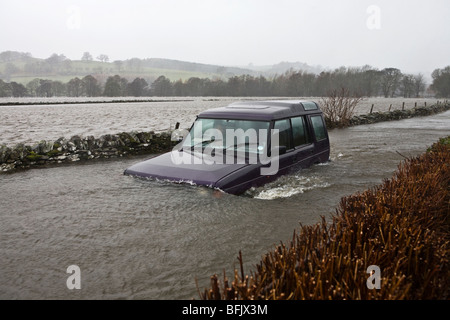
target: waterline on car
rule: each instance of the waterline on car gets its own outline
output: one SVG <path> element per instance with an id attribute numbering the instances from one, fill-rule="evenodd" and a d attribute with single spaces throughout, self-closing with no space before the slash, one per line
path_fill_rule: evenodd
<path id="1" fill-rule="evenodd" d="M 308 175 L 307 173 L 302 175 L 298 174 L 292 174 L 281 177 L 275 181 L 258 188 L 252 188 L 246 192 L 246 195 L 256 199 L 265 200 L 272 200 L 285 198 L 289 198 L 295 195 L 304 193 L 316 189 L 327 188 L 331 186 L 330 182 L 325 181 L 325 178 L 317 175 Z"/>

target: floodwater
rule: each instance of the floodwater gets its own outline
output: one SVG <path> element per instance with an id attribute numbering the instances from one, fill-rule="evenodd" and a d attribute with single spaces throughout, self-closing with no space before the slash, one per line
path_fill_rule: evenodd
<path id="1" fill-rule="evenodd" d="M 62 104 L 40 105 L 26 105 L 26 103 L 38 103 L 46 100 L 37 98 L 0 98 L 0 103 L 11 102 L 25 104 L 18 106 L 0 106 L 0 144 L 12 146 L 18 143 L 33 144 L 42 140 L 55 140 L 61 137 L 69 138 L 75 135 L 86 136 L 92 135 L 97 138 L 104 134 L 114 134 L 125 131 L 166 131 L 174 127 L 178 121 L 182 128 L 189 128 L 194 120 L 197 114 L 207 109 L 224 106 L 238 100 L 283 99 L 281 98 L 228 98 L 198 97 L 165 98 L 151 97 L 157 102 L 135 102 L 125 103 L 133 97 L 113 98 L 125 101 L 124 103 L 112 103 L 112 98 L 89 98 L 89 101 L 98 102 L 104 100 L 109 103 Z M 358 114 L 368 113 L 374 104 L 373 112 L 401 109 L 405 102 L 405 108 L 409 109 L 417 105 L 431 104 L 435 103 L 437 99 L 400 99 L 370 98 L 362 101 L 354 111 Z M 47 100 L 53 103 L 83 102 L 82 98 L 53 98 Z M 320 98 L 305 98 L 320 102 Z"/>
<path id="2" fill-rule="evenodd" d="M 282 241 L 287 243 L 300 224 L 313 224 L 333 213 L 341 197 L 369 188 L 390 177 L 404 158 L 422 153 L 439 138 L 450 134 L 450 112 L 437 115 L 330 131 L 331 147 L 331 162 L 294 173 L 266 186 L 251 190 L 242 196 L 233 196 L 202 187 L 138 179 L 123 175 L 123 169 L 148 157 L 139 157 L 87 162 L 0 175 L 0 299 L 197 299 L 196 278 L 201 289 L 208 287 L 210 275 L 216 274 L 232 275 L 238 265 L 237 256 L 242 251 L 246 273 L 250 272 L 263 255 Z M 67 267 L 77 265 L 80 269 L 81 289 L 69 290 Z M 92 114 L 105 112 L 102 105 L 92 105 Z M 117 121 L 111 112 L 109 122 L 126 120 L 120 118 L 127 112 L 123 111 Z M 178 121 L 173 118 L 166 121 Z"/>

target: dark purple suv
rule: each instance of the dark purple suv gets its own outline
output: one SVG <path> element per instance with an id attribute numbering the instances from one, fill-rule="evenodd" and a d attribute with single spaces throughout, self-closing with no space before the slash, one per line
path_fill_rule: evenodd
<path id="1" fill-rule="evenodd" d="M 238 102 L 224 107 L 207 110 L 199 115 L 189 131 L 184 131 L 180 142 L 172 151 L 136 164 L 125 170 L 125 174 L 129 175 L 202 185 L 217 189 L 233 194 L 241 194 L 250 188 L 260 186 L 290 172 L 329 160 L 330 145 L 327 131 L 321 110 L 314 101 L 264 101 Z"/>

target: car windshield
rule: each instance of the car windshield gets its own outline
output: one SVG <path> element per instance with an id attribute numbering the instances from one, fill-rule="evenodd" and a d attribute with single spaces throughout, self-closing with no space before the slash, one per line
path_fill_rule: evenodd
<path id="1" fill-rule="evenodd" d="M 258 154 L 263 154 L 266 149 L 268 135 L 270 123 L 266 121 L 236 120 L 198 118 L 195 122 L 183 143 L 183 149 L 190 149 L 195 151 L 203 149 L 207 147 L 229 151 L 233 151 Z"/>

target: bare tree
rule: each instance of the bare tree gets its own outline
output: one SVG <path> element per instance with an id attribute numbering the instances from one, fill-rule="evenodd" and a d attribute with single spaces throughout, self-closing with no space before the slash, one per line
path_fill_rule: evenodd
<path id="1" fill-rule="evenodd" d="M 444 98 L 450 97 L 450 66 L 448 66 L 442 69 L 437 69 L 433 71 L 432 75 L 433 81 L 430 88 L 435 92 L 437 97 L 446 97 Z"/>
<path id="2" fill-rule="evenodd" d="M 426 82 L 424 77 L 423 74 L 420 73 L 414 76 L 414 89 L 415 97 L 417 98 L 421 96 L 425 90 L 426 88 Z"/>
<path id="3" fill-rule="evenodd" d="M 151 85 L 151 94 L 155 96 L 171 96 L 173 93 L 173 87 L 171 81 L 164 76 L 159 76 Z"/>
<path id="4" fill-rule="evenodd" d="M 104 54 L 100 54 L 97 58 L 97 60 L 101 61 L 102 62 L 109 62 L 109 58 L 108 55 Z"/>
<path id="5" fill-rule="evenodd" d="M 83 95 L 83 84 L 82 80 L 77 77 L 72 79 L 67 83 L 67 92 L 68 96 L 74 97 L 78 97 Z"/>
<path id="6" fill-rule="evenodd" d="M 383 93 L 386 98 L 389 97 L 393 97 L 399 85 L 399 84 L 402 74 L 400 70 L 395 68 L 386 68 L 381 71 L 381 88 Z"/>
<path id="7" fill-rule="evenodd" d="M 99 96 L 101 93 L 101 89 L 96 78 L 95 78 L 91 75 L 87 75 L 82 79 L 82 83 L 84 91 L 84 92 L 88 97 L 92 97 Z"/>
<path id="8" fill-rule="evenodd" d="M 67 59 L 64 54 L 61 54 L 59 55 L 55 53 L 48 58 L 44 60 L 49 64 L 53 66 L 55 66 L 61 63 Z"/>
<path id="9" fill-rule="evenodd" d="M 81 60 L 84 61 L 92 61 L 93 59 L 92 55 L 88 52 L 84 52 L 82 57 Z"/>
<path id="10" fill-rule="evenodd" d="M 350 119 L 354 116 L 355 109 L 359 102 L 363 100 L 363 98 L 359 96 L 352 96 L 349 90 L 345 88 L 340 89 L 342 90 L 334 90 L 329 93 L 328 97 L 321 98 L 320 103 L 321 108 L 324 114 L 326 122 L 328 127 L 344 127 L 350 125 Z"/>
<path id="11" fill-rule="evenodd" d="M 414 91 L 414 76 L 410 74 L 406 74 L 404 75 L 403 75 L 401 80 L 400 83 L 400 90 L 404 98 L 409 98 L 413 95 Z"/>

